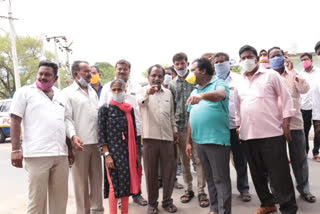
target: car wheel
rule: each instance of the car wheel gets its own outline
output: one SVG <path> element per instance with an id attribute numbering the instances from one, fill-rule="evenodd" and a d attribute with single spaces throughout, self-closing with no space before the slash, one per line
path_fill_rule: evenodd
<path id="1" fill-rule="evenodd" d="M 1 129 L 0 130 L 0 143 L 4 143 L 6 138 L 6 137 Z"/>

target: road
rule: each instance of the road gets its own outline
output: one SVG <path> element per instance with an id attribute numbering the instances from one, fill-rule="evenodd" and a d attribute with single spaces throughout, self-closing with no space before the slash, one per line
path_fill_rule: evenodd
<path id="1" fill-rule="evenodd" d="M 19 214 L 26 213 L 27 191 L 27 179 L 25 170 L 15 168 L 10 165 L 10 156 L 11 146 L 9 140 L 6 143 L 0 144 L 0 167 L 1 171 L 0 178 L 0 214 Z M 317 196 L 318 200 L 316 203 L 311 204 L 304 201 L 300 198 L 298 193 L 296 193 L 299 209 L 298 213 L 305 214 L 320 214 L 320 164 L 312 160 L 309 154 L 310 185 L 313 194 Z M 231 178 L 232 182 L 232 213 L 236 213 L 243 214 L 252 213 L 260 204 L 250 178 L 250 191 L 252 194 L 252 201 L 245 203 L 240 200 L 236 188 L 236 176 L 235 171 L 232 165 L 230 165 Z M 175 189 L 173 195 L 174 202 L 178 208 L 178 213 L 193 214 L 195 213 L 200 214 L 207 214 L 209 210 L 206 208 L 199 208 L 197 199 L 195 198 L 187 204 L 182 204 L 179 199 L 183 192 L 184 191 Z M 70 175 L 69 184 L 69 197 L 67 211 L 68 214 L 75 214 L 75 205 L 72 181 Z M 137 214 L 146 213 L 146 207 L 141 207 L 133 203 L 132 199 L 129 200 L 129 214 Z M 104 200 L 105 213 L 108 213 L 108 200 Z M 143 178 L 143 195 L 146 199 L 146 188 Z M 193 182 L 193 189 L 196 190 L 196 178 Z M 161 202 L 162 193 L 162 189 L 160 189 L 159 201 Z M 182 176 L 178 176 L 179 183 L 182 183 Z M 160 213 L 166 213 L 163 209 L 159 206 Z M 196 174 L 193 172 L 194 178 Z"/>

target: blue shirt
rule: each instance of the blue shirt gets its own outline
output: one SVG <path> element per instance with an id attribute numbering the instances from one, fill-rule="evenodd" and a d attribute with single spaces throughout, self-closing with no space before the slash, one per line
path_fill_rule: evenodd
<path id="1" fill-rule="evenodd" d="M 205 100 L 201 100 L 198 104 L 193 105 L 189 105 L 188 110 L 190 114 L 191 138 L 198 144 L 216 144 L 221 145 L 230 146 L 229 114 L 228 106 L 229 98 L 229 90 L 227 85 L 224 80 L 218 79 L 215 75 L 201 90 L 199 85 L 193 90 L 190 96 L 206 92 L 216 91 L 217 89 L 221 89 L 225 90 L 226 94 L 226 98 L 218 102 L 213 102 Z"/>
<path id="2" fill-rule="evenodd" d="M 97 91 L 91 83 L 90 84 L 93 89 L 94 89 L 97 94 L 98 98 L 100 98 L 100 96 L 103 86 L 100 81 L 99 84 L 99 88 Z"/>

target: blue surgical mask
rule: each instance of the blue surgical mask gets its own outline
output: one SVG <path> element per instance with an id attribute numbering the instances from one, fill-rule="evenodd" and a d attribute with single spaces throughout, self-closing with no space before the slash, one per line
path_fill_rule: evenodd
<path id="1" fill-rule="evenodd" d="M 225 62 L 214 64 L 215 70 L 216 73 L 218 78 L 221 79 L 225 80 L 227 77 L 230 71 L 230 63 L 229 61 L 225 61 Z"/>
<path id="2" fill-rule="evenodd" d="M 277 56 L 270 59 L 270 64 L 272 69 L 279 69 L 283 67 L 284 67 L 284 57 L 282 56 Z"/>

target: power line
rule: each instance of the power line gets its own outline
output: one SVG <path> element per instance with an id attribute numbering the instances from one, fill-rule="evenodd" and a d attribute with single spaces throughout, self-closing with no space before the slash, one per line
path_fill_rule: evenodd
<path id="1" fill-rule="evenodd" d="M 56 61 L 60 68 L 61 66 L 61 65 L 58 58 L 58 47 L 61 52 L 65 51 L 66 53 L 66 61 L 65 65 L 68 76 L 68 80 L 71 80 L 71 71 L 69 61 L 69 53 L 72 54 L 72 50 L 70 47 L 73 43 L 72 41 L 69 45 L 66 36 L 57 36 L 47 37 L 46 35 L 46 41 L 49 42 L 53 39 L 55 52 L 56 57 Z M 61 86 L 61 78 L 59 78 L 58 85 L 59 89 Z M 65 44 L 64 45 L 60 43 L 61 41 L 59 40 L 63 40 Z"/>

